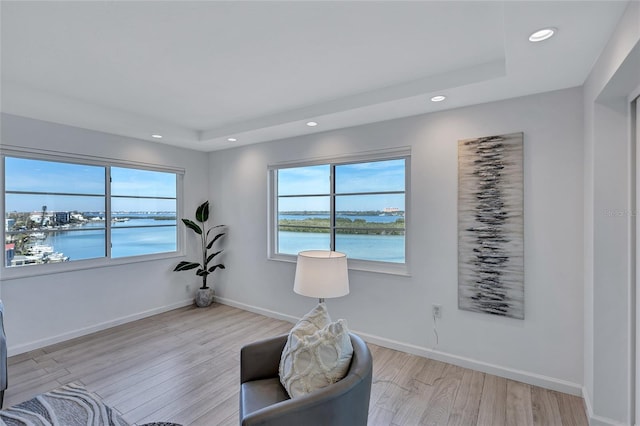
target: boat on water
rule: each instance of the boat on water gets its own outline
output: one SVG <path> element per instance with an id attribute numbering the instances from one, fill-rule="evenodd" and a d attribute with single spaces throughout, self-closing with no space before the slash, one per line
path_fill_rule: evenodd
<path id="1" fill-rule="evenodd" d="M 54 250 L 52 246 L 36 244 L 31 246 L 27 249 L 25 254 L 29 256 L 41 256 L 48 255 L 54 253 Z"/>
<path id="2" fill-rule="evenodd" d="M 69 257 L 68 256 L 64 256 L 64 254 L 59 252 L 54 252 L 43 257 L 44 263 L 59 263 L 69 261 Z"/>
<path id="3" fill-rule="evenodd" d="M 65 256 L 64 254 L 59 252 L 49 251 L 45 248 L 44 252 L 36 253 L 31 253 L 23 255 L 15 255 L 11 261 L 11 266 L 20 266 L 37 264 L 54 263 L 60 263 L 69 261 L 69 256 Z"/>
<path id="4" fill-rule="evenodd" d="M 54 251 L 53 247 L 49 245 L 45 245 L 37 243 L 28 247 L 23 253 L 24 254 L 14 256 L 11 262 L 11 266 L 19 266 L 36 264 L 57 263 L 65 262 L 69 261 L 69 256 L 66 256 L 62 253 Z"/>
<path id="5" fill-rule="evenodd" d="M 11 266 L 20 266 L 27 265 L 44 263 L 41 256 L 16 255 L 11 261 Z"/>

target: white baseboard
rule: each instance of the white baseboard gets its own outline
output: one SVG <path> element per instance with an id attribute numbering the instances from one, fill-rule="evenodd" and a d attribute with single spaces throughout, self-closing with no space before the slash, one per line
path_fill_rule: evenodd
<path id="1" fill-rule="evenodd" d="M 193 299 L 186 299 L 172 304 L 111 320 L 87 327 L 75 330 L 24 344 L 13 346 L 9 346 L 7 351 L 9 357 L 51 345 L 113 327 L 147 317 L 175 309 L 193 304 Z"/>
<path id="2" fill-rule="evenodd" d="M 225 298 L 215 296 L 215 301 L 219 303 L 234 307 L 251 312 L 263 315 L 268 317 L 290 322 L 295 324 L 300 318 L 290 315 L 262 308 L 256 306 L 250 305 Z"/>
<path id="3" fill-rule="evenodd" d="M 366 341 L 381 346 L 463 367 L 509 379 L 553 390 L 578 396 L 582 396 L 582 385 L 538 374 L 492 364 L 435 350 L 405 343 L 353 330 Z M 300 318 L 278 312 L 261 308 L 224 298 L 216 298 L 217 302 L 270 317 L 294 323 Z"/>
<path id="4" fill-rule="evenodd" d="M 440 351 L 396 341 L 355 331 L 359 335 L 366 341 L 378 345 L 435 360 L 478 371 L 544 388 L 579 396 L 583 393 L 581 385 L 560 379 L 489 363 Z"/>
<path id="5" fill-rule="evenodd" d="M 627 424 L 619 422 L 615 420 L 595 415 L 593 409 L 587 389 L 584 386 L 582 389 L 582 395 L 586 411 L 587 417 L 589 422 L 589 426 L 628 426 Z"/>

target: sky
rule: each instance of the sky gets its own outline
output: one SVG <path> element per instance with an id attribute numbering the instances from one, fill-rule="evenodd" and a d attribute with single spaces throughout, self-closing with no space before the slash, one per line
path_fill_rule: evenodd
<path id="1" fill-rule="evenodd" d="M 10 212 L 26 212 L 41 211 L 43 206 L 47 205 L 47 211 L 105 211 L 105 183 L 106 167 L 98 166 L 6 157 L 5 162 L 5 211 Z M 175 211 L 175 200 L 142 199 L 132 198 L 137 196 L 164 197 L 176 197 L 176 174 L 117 167 L 111 167 L 112 182 L 112 211 Z M 11 191 L 31 192 L 35 194 L 12 194 Z"/>
<path id="2" fill-rule="evenodd" d="M 5 211 L 10 212 L 37 212 L 47 205 L 47 211 L 96 211 L 101 212 L 105 210 L 105 167 L 90 165 L 5 157 Z M 392 207 L 404 210 L 404 194 L 346 195 L 339 194 L 397 191 L 405 191 L 405 159 L 339 165 L 335 166 L 336 194 L 336 211 L 374 211 Z M 145 199 L 133 198 L 138 196 L 153 197 L 176 197 L 176 175 L 171 173 L 116 167 L 111 167 L 112 211 L 176 211 L 176 200 Z M 330 179 L 331 167 L 327 165 L 278 169 L 278 195 L 320 195 L 312 197 L 279 198 L 279 211 L 330 211 Z M 32 192 L 32 194 L 11 194 L 12 191 Z"/>
<path id="3" fill-rule="evenodd" d="M 336 196 L 336 211 L 380 211 L 388 207 L 395 207 L 404 210 L 404 194 L 346 195 L 341 194 L 400 191 L 405 191 L 405 159 L 372 162 L 340 165 L 335 166 Z M 278 211 L 330 211 L 330 177 L 331 169 L 329 165 L 312 166 L 278 169 Z M 307 195 L 303 197 L 281 197 L 291 195 Z M 308 195 L 318 195 L 312 197 Z"/>

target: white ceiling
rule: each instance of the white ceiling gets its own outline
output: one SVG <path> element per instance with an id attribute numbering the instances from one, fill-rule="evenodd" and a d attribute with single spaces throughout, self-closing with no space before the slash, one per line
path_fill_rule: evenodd
<path id="1" fill-rule="evenodd" d="M 207 151 L 270 140 L 582 85 L 621 16 L 628 1 L 473 1 L 410 2 L 262 1 L 251 2 L 183 1 L 1 1 L 1 108 L 3 112 L 149 140 L 154 132 L 164 136 L 159 142 Z M 548 26 L 559 28 L 556 37 L 536 45 L 527 41 L 530 32 Z M 429 101 L 434 94 L 445 94 L 448 100 L 436 104 Z M 320 123 L 315 129 L 304 125 L 309 119 Z"/>

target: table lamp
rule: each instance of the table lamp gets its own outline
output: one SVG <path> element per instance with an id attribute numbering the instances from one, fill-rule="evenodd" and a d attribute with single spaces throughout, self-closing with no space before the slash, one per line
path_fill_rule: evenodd
<path id="1" fill-rule="evenodd" d="M 298 252 L 296 271 L 294 283 L 294 292 L 301 295 L 311 297 L 315 297 L 319 299 L 319 303 L 323 303 L 325 298 L 332 298 L 344 296 L 349 294 L 349 286 L 347 258 L 344 253 L 333 251 L 313 250 Z"/>

